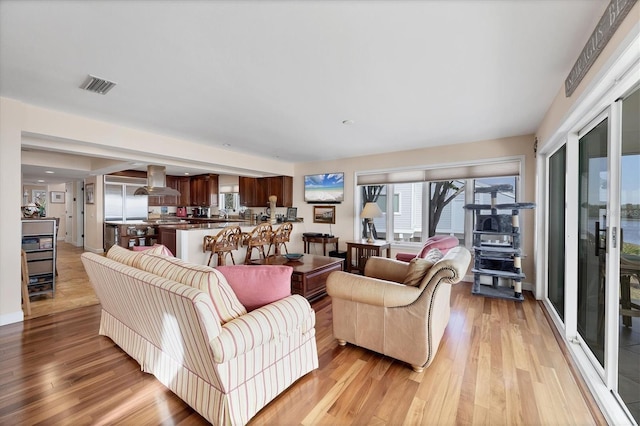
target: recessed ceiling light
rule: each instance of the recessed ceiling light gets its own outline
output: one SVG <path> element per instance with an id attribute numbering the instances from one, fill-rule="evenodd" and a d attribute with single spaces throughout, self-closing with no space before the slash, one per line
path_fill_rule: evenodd
<path id="1" fill-rule="evenodd" d="M 46 182 L 42 179 L 38 179 L 37 182 L 42 183 Z"/>
<path id="2" fill-rule="evenodd" d="M 184 175 L 190 175 L 190 173 L 188 172 L 184 172 Z"/>
<path id="3" fill-rule="evenodd" d="M 352 125 L 356 122 L 355 121 L 350 119 L 347 119 L 342 121 L 342 124 L 347 125 Z"/>
<path id="4" fill-rule="evenodd" d="M 56 172 L 49 170 L 45 171 L 46 174 L 53 174 Z"/>

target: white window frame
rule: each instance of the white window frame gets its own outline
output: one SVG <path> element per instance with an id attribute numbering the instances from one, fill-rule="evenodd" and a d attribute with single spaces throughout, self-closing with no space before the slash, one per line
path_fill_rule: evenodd
<path id="1" fill-rule="evenodd" d="M 407 168 L 395 168 L 360 171 L 355 171 L 354 188 L 355 199 L 354 208 L 354 238 L 358 239 L 362 232 L 362 226 L 359 214 L 362 203 L 360 187 L 366 185 L 372 185 L 376 183 L 366 183 L 358 184 L 359 176 L 400 173 L 417 173 L 414 171 L 424 171 L 425 175 L 435 174 L 443 178 L 425 180 L 424 183 L 446 180 L 446 170 L 456 168 L 471 168 L 479 166 L 498 166 L 505 164 L 517 162 L 519 171 L 518 175 L 516 193 L 520 195 L 525 184 L 525 155 L 516 155 L 480 160 L 434 164 L 430 165 L 414 166 Z M 470 249 L 472 244 L 473 218 L 472 212 L 466 212 L 465 217 L 465 246 Z M 424 243 L 396 242 L 391 242 L 392 248 L 400 250 L 405 249 L 415 249 Z M 428 229 L 428 215 L 423 214 L 423 229 Z M 392 228 L 391 217 L 387 213 L 386 218 L 387 230 Z M 423 185 L 423 202 L 425 194 L 429 196 L 429 185 Z M 473 190 L 473 183 L 464 188 L 466 194 Z M 522 236 L 522 244 L 524 247 L 527 236 Z M 393 183 L 377 183 L 387 185 L 387 190 Z M 387 197 L 387 211 L 389 211 L 389 197 Z M 465 180 L 461 178 L 450 178 L 452 179 Z M 474 178 L 466 178 L 467 182 Z"/>

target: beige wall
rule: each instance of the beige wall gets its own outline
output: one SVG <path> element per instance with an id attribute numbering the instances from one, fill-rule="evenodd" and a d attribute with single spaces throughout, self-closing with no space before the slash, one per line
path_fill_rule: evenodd
<path id="1" fill-rule="evenodd" d="M 591 84 L 595 83 L 604 66 L 608 64 L 615 56 L 620 54 L 620 47 L 626 39 L 636 31 L 640 20 L 640 3 L 636 3 L 630 11 L 625 19 L 620 25 L 608 43 L 574 92 L 568 99 L 565 95 L 564 84 L 563 81 L 557 95 L 547 111 L 536 133 L 539 145 L 539 149 L 544 149 L 572 109 L 578 103 L 584 98 L 585 94 Z M 640 49 L 637 45 L 630 48 Z"/>
<path id="2" fill-rule="evenodd" d="M 0 205 L 0 255 L 0 325 L 16 322 L 22 320 L 20 284 L 21 213 L 19 207 L 22 203 L 20 149 L 21 139 L 21 133 L 20 124 L 23 120 L 23 110 L 18 108 L 12 108 L 6 100 L 0 97 L 0 197 L 3 201 Z"/>
<path id="3" fill-rule="evenodd" d="M 103 252 L 103 224 L 104 220 L 103 195 L 103 175 L 98 176 L 91 176 L 85 179 L 84 183 L 85 189 L 87 184 L 94 184 L 94 204 L 85 204 L 84 211 L 84 247 L 86 251 L 90 251 L 95 253 L 99 253 Z"/>
<path id="4" fill-rule="evenodd" d="M 21 306 L 20 281 L 20 265 L 21 213 L 19 208 L 22 204 L 21 163 L 21 146 L 25 140 L 31 146 L 49 148 L 55 147 L 61 151 L 78 153 L 83 155 L 132 160 L 153 163 L 194 163 L 206 170 L 232 173 L 242 171 L 258 176 L 272 174 L 293 175 L 294 166 L 289 163 L 242 154 L 193 142 L 150 133 L 30 105 L 6 98 L 0 98 L 0 197 L 3 201 L 0 205 L 0 282 L 0 325 L 21 321 L 23 317 Z M 102 205 L 97 203 L 88 207 L 85 213 L 85 245 L 88 250 L 97 251 L 102 250 Z M 102 199 L 102 185 L 96 185 L 96 199 Z M 91 179 L 100 179 L 97 175 Z M 153 153 L 148 152 L 152 146 Z"/>
<path id="5" fill-rule="evenodd" d="M 303 178 L 304 174 L 332 171 L 345 171 L 345 197 L 347 201 L 336 207 L 336 224 L 331 231 L 343 241 L 355 237 L 354 177 L 356 171 L 412 166 L 445 165 L 449 163 L 523 155 L 526 159 L 523 183 L 524 192 L 523 197 L 528 200 L 533 199 L 533 136 L 524 136 L 452 146 L 430 148 L 327 162 L 293 165 L 245 155 L 240 156 L 186 141 L 180 141 L 67 114 L 35 107 L 6 99 L 2 99 L 3 122 L 13 114 L 12 126 L 3 126 L 2 155 L 3 165 L 7 158 L 12 165 L 1 172 L 13 169 L 16 177 L 20 175 L 20 155 L 21 133 L 25 131 L 31 145 L 33 134 L 59 138 L 55 145 L 64 149 L 90 155 L 109 153 L 118 155 L 118 149 L 146 158 L 145 148 L 153 141 L 164 141 L 157 144 L 156 155 L 171 158 L 191 158 L 213 157 L 219 163 L 226 157 L 230 167 L 243 167 L 266 173 L 294 175 L 294 205 L 299 208 L 298 216 L 305 218 L 305 222 L 298 225 L 300 231 L 330 232 L 325 224 L 314 224 L 312 220 L 312 206 L 303 202 Z M 21 320 L 18 259 L 13 262 L 2 263 L 3 276 L 15 276 L 15 281 L 0 281 L 0 290 L 3 296 L 0 305 L 0 324 Z M 100 176 L 93 176 L 86 182 L 95 181 L 96 204 L 85 206 L 85 246 L 88 251 L 99 251 L 102 247 L 102 213 Z M 20 244 L 19 215 L 16 208 L 10 221 L 2 221 L 0 229 L 10 237 L 1 240 L 2 248 L 6 253 L 17 253 Z M 21 186 L 13 179 L 4 179 L 0 184 L 0 196 L 8 195 L 5 199 L 14 200 L 13 206 L 21 205 Z M 533 227 L 531 215 L 524 214 L 523 227 L 526 236 Z M 528 257 L 523 266 L 526 274 L 533 279 L 532 257 Z M 524 250 L 531 253 L 532 239 L 525 237 Z M 301 250 L 301 243 L 296 241 L 291 245 L 294 250 Z M 203 155 L 203 150 L 212 152 Z M 5 224 L 11 224 L 13 231 Z"/>

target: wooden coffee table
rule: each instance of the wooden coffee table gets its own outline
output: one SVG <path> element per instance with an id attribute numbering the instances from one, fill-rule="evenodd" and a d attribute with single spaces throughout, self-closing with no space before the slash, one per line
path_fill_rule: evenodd
<path id="1" fill-rule="evenodd" d="M 265 265 L 287 265 L 293 267 L 293 271 L 291 281 L 292 293 L 301 295 L 310 301 L 326 295 L 326 281 L 327 277 L 331 272 L 343 270 L 344 259 L 308 254 L 304 254 L 304 256 L 298 260 L 289 260 L 283 256 L 270 256 L 265 259 L 256 259 L 251 261 L 252 264 Z"/>

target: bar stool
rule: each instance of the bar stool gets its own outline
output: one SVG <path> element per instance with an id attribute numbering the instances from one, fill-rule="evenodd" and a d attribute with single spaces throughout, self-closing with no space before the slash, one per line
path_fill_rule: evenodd
<path id="1" fill-rule="evenodd" d="M 211 266 L 211 260 L 215 254 L 217 257 L 217 265 L 222 266 L 226 264 L 226 256 L 229 255 L 233 264 L 235 265 L 235 260 L 233 256 L 233 250 L 237 250 L 242 233 L 240 227 L 236 225 L 232 225 L 224 228 L 214 236 L 206 235 L 203 240 L 203 252 L 211 251 L 207 264 L 209 266 Z"/>
<path id="2" fill-rule="evenodd" d="M 280 250 L 280 246 L 284 247 L 284 252 L 288 254 L 288 250 L 285 244 L 290 241 L 290 236 L 292 231 L 293 225 L 291 222 L 286 222 L 279 227 L 273 232 L 271 242 L 269 246 L 268 254 L 270 253 L 272 244 L 274 247 L 274 255 L 278 255 L 281 254 Z"/>
<path id="3" fill-rule="evenodd" d="M 262 258 L 266 258 L 264 246 L 268 246 L 271 244 L 272 232 L 272 226 L 268 223 L 264 223 L 257 226 L 251 231 L 247 233 L 243 233 L 242 242 L 247 247 L 245 260 L 245 264 L 250 264 L 253 249 L 257 249 Z"/>

